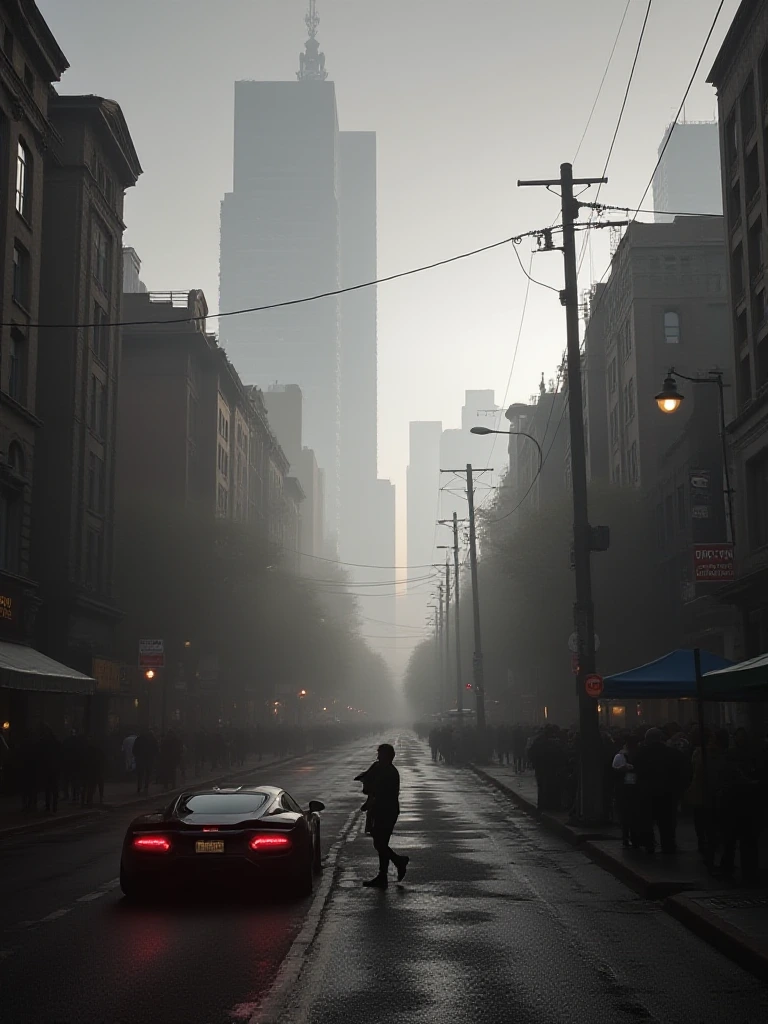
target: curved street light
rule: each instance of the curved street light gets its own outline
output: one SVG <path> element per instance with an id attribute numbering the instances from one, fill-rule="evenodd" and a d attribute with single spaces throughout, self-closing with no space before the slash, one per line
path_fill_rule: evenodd
<path id="1" fill-rule="evenodd" d="M 480 426 L 476 426 L 471 428 L 470 432 L 474 434 L 484 436 L 492 434 L 497 434 L 509 436 L 522 436 L 527 438 L 535 444 L 538 451 L 540 461 L 539 472 L 540 474 L 543 467 L 544 459 L 543 451 L 539 442 L 533 435 L 524 431 L 502 431 Z"/>

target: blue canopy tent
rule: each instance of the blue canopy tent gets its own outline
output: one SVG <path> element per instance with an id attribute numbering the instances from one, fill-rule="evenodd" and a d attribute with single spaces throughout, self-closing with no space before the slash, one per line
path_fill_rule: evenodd
<path id="1" fill-rule="evenodd" d="M 734 663 L 703 650 L 696 652 L 692 649 L 679 649 L 645 665 L 606 677 L 601 699 L 612 701 L 625 701 L 649 699 L 675 699 L 700 697 L 697 680 L 706 673 L 730 668 Z M 700 660 L 700 666 L 697 674 L 696 658 L 697 652 Z"/>

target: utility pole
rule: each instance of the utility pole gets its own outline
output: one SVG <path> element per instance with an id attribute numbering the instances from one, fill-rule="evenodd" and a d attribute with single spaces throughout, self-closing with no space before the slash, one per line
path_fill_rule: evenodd
<path id="1" fill-rule="evenodd" d="M 454 588 L 455 592 L 455 640 L 456 662 L 457 708 L 458 713 L 463 713 L 463 694 L 461 660 L 460 610 L 459 548 L 457 512 L 453 512 L 454 558 L 455 580 Z"/>
<path id="2" fill-rule="evenodd" d="M 448 699 L 446 703 L 446 709 L 449 708 L 450 702 L 449 698 L 450 692 L 450 677 L 451 673 L 450 666 L 450 597 L 451 593 L 450 584 L 450 564 L 448 556 L 446 556 L 445 571 L 445 617 L 444 621 L 445 625 L 445 664 L 444 685 L 447 684 Z"/>
<path id="3" fill-rule="evenodd" d="M 438 656 L 438 666 L 439 676 L 437 694 L 437 709 L 438 713 L 442 711 L 443 701 L 443 693 L 445 670 L 445 654 L 443 646 L 444 614 L 444 603 L 443 599 L 444 583 L 439 583 L 438 588 L 438 630 L 437 634 Z"/>
<path id="4" fill-rule="evenodd" d="M 469 522 L 470 557 L 473 600 L 474 637 L 473 677 L 476 699 L 476 721 L 479 729 L 484 729 L 486 724 L 483 655 L 482 650 L 477 561 L 474 496 L 473 467 L 468 463 L 466 469 Z"/>
<path id="5" fill-rule="evenodd" d="M 463 695 L 461 661 L 460 612 L 459 556 L 458 523 L 457 513 L 454 512 L 451 520 L 438 520 L 439 525 L 453 526 L 453 546 L 455 575 L 454 586 L 455 608 L 455 648 L 456 672 L 457 711 L 463 712 Z M 449 579 L 448 572 L 448 563 L 446 560 L 446 578 Z M 440 549 L 444 547 L 450 549 L 449 545 L 439 545 Z"/>
<path id="6" fill-rule="evenodd" d="M 579 306 L 574 224 L 581 206 L 574 197 L 574 185 L 589 185 L 607 182 L 605 178 L 573 178 L 572 164 L 564 163 L 560 169 L 560 178 L 555 180 L 518 181 L 518 186 L 560 187 L 562 203 L 562 222 L 565 286 L 560 298 L 566 310 L 567 340 L 567 367 L 573 506 L 573 536 L 576 600 L 574 607 L 574 619 L 579 649 L 577 684 L 580 716 L 580 762 L 579 817 L 586 823 L 598 823 L 604 819 L 599 723 L 596 701 L 585 694 L 585 679 L 595 672 L 595 637 L 591 574 L 591 551 L 602 549 L 594 543 L 594 533 L 589 523 L 586 460 L 584 433 L 579 326 Z"/>

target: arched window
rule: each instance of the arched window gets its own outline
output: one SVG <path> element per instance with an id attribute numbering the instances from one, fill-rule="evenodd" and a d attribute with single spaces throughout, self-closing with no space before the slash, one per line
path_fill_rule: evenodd
<path id="1" fill-rule="evenodd" d="M 667 311 L 664 315 L 664 328 L 665 340 L 667 344 L 678 344 L 680 341 L 680 321 L 679 314 L 674 311 Z"/>

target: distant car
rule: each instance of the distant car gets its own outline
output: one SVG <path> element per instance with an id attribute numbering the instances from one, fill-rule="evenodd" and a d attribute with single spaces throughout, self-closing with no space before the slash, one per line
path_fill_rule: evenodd
<path id="1" fill-rule="evenodd" d="M 265 786 L 240 786 L 183 793 L 164 811 L 143 815 L 133 820 L 125 834 L 120 867 L 120 887 L 127 898 L 139 898 L 151 892 L 187 883 L 213 883 L 220 880 L 249 887 L 266 880 L 284 887 L 287 895 L 309 896 L 313 888 L 313 876 L 321 871 L 320 813 L 325 807 L 320 801 L 311 801 L 306 811 L 283 789 Z"/>

